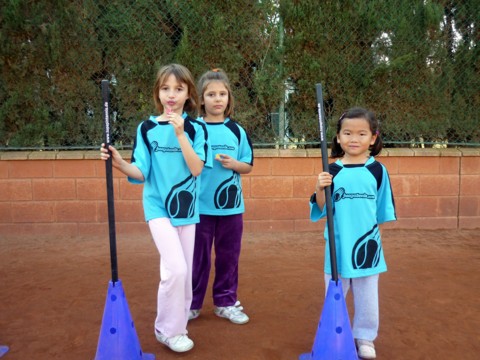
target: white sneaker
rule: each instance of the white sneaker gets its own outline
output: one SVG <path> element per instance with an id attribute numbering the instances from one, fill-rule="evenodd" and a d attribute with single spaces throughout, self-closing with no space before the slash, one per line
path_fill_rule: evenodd
<path id="1" fill-rule="evenodd" d="M 190 350 L 194 347 L 194 342 L 185 334 L 175 336 L 168 338 L 163 334 L 157 330 L 155 332 L 156 339 L 161 343 L 169 347 L 172 351 L 179 352 L 185 352 Z"/>
<path id="2" fill-rule="evenodd" d="M 375 359 L 376 357 L 376 353 L 374 345 L 372 341 L 357 339 L 356 341 L 358 352 L 358 356 L 363 359 Z"/>
<path id="3" fill-rule="evenodd" d="M 193 309 L 189 311 L 188 320 L 192 320 L 198 318 L 200 314 L 200 309 Z"/>
<path id="4" fill-rule="evenodd" d="M 244 324 L 249 321 L 249 317 L 243 312 L 243 308 L 240 304 L 240 301 L 237 301 L 233 306 L 221 307 L 215 307 L 214 312 L 217 316 L 225 318 L 236 324 Z"/>

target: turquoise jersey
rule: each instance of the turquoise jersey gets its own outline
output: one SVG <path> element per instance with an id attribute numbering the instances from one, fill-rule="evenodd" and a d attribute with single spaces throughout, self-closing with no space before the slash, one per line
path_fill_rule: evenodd
<path id="1" fill-rule="evenodd" d="M 390 221 L 396 220 L 395 206 L 389 178 L 386 168 L 371 156 L 365 164 L 357 165 L 345 165 L 339 160 L 329 166 L 329 172 L 333 175 L 332 194 L 334 229 L 337 260 L 337 270 L 339 275 L 345 278 L 353 278 L 374 275 L 387 270 L 378 224 Z M 319 210 L 314 193 L 310 200 L 310 217 L 312 221 L 317 221 L 326 216 L 326 208 Z M 328 238 L 328 223 L 324 235 L 326 240 L 325 259 L 325 272 L 331 275 L 330 254 Z"/>
<path id="2" fill-rule="evenodd" d="M 244 202 L 242 190 L 241 178 L 240 174 L 230 169 L 224 168 L 219 161 L 213 160 L 213 166 L 210 168 L 205 168 L 201 175 L 200 208 L 201 215 L 229 215 L 240 214 L 244 212 Z M 213 158 L 218 154 L 225 154 L 239 161 L 253 165 L 253 148 L 250 140 L 244 129 L 236 122 L 227 117 L 223 123 L 206 123 Z"/>
<path id="3" fill-rule="evenodd" d="M 198 196 L 199 184 L 198 178 L 192 175 L 185 161 L 173 127 L 167 122 L 159 122 L 155 116 L 151 116 L 148 120 L 144 121 L 138 126 L 133 150 L 131 163 L 139 168 L 144 177 L 143 201 L 144 213 L 146 221 L 156 218 L 166 217 L 170 218 L 172 225 L 177 226 L 199 223 L 199 200 Z M 184 112 L 184 131 L 195 152 L 205 163 L 206 167 L 211 166 L 212 160 L 208 144 L 208 134 L 205 126 L 202 122 L 192 119 Z M 135 179 L 128 178 L 131 183 L 143 183 Z"/>

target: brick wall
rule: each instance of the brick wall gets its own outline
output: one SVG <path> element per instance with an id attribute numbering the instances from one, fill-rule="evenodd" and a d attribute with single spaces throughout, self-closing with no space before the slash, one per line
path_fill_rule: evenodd
<path id="1" fill-rule="evenodd" d="M 99 160 L 99 152 L 93 151 L 87 152 L 66 151 L 62 152 L 0 152 L 0 236 L 8 234 L 29 235 L 33 234 L 70 236 L 108 233 L 105 175 L 105 163 Z M 397 206 L 398 221 L 385 226 L 391 228 L 445 229 L 463 228 L 467 229 L 480 228 L 480 149 L 386 149 L 378 159 L 388 167 Z M 262 232 L 313 231 L 323 229 L 324 222 L 312 223 L 309 219 L 308 199 L 313 191 L 317 173 L 321 172 L 321 158 L 319 149 L 305 150 L 260 150 L 256 149 L 253 173 L 243 176 L 244 195 L 246 203 L 245 232 Z M 148 229 L 144 223 L 141 199 L 142 186 L 129 184 L 123 175 L 115 170 L 114 177 L 115 215 L 117 232 L 128 233 L 147 233 Z M 131 152 L 124 152 L 124 157 L 129 158 Z"/>

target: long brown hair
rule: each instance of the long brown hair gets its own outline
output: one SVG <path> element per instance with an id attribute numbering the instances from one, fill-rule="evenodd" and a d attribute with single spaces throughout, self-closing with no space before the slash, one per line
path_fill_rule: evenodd
<path id="1" fill-rule="evenodd" d="M 190 71 L 185 66 L 178 64 L 170 64 L 162 67 L 157 73 L 156 79 L 153 90 L 153 98 L 156 109 L 162 114 L 164 111 L 164 107 L 161 102 L 159 96 L 159 91 L 161 87 L 165 82 L 169 76 L 173 74 L 179 83 L 183 83 L 187 85 L 188 89 L 188 98 L 184 105 L 184 111 L 196 117 L 198 104 L 198 95 L 195 86 L 194 79 Z"/>

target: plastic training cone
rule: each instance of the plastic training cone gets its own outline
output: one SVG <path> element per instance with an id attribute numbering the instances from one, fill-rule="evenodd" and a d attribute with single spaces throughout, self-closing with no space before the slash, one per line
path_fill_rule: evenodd
<path id="1" fill-rule="evenodd" d="M 9 350 L 9 347 L 4 345 L 0 345 L 0 357 L 1 357 L 6 354 Z"/>
<path id="2" fill-rule="evenodd" d="M 343 292 L 341 280 L 339 278 L 337 284 L 334 280 L 330 280 L 324 305 L 313 346 L 311 353 L 301 354 L 299 360 L 358 360 L 357 353 L 350 325 L 350 322 Z"/>
<path id="3" fill-rule="evenodd" d="M 109 284 L 103 318 L 95 360 L 155 360 L 154 354 L 144 354 L 141 349 L 137 334 L 135 328 L 128 306 L 125 294 L 122 286 L 121 279 L 116 282 L 109 281 Z"/>

